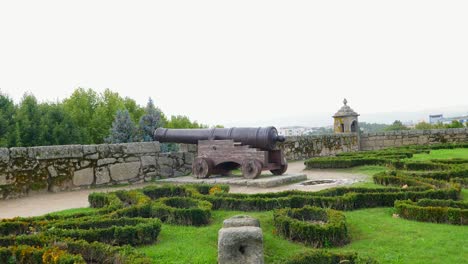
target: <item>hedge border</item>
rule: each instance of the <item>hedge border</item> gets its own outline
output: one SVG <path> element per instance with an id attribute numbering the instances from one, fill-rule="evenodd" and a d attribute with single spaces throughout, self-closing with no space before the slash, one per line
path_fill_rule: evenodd
<path id="1" fill-rule="evenodd" d="M 314 247 L 320 247 L 341 246 L 350 242 L 346 222 L 346 218 L 342 212 L 330 209 L 325 209 L 317 207 L 305 206 L 306 207 L 293 209 L 289 208 L 275 210 L 273 218 L 276 233 L 285 238 L 292 241 L 298 241 Z M 326 224 L 310 223 L 306 221 L 324 221 Z"/>
<path id="2" fill-rule="evenodd" d="M 283 264 L 309 264 L 313 263 L 330 264 L 377 264 L 378 262 L 371 258 L 364 258 L 360 257 L 357 253 L 353 252 L 342 253 L 330 252 L 322 250 L 315 250 L 301 253 L 293 256 L 289 259 L 283 262 Z"/>
<path id="3" fill-rule="evenodd" d="M 403 218 L 413 220 L 425 222 L 444 223 L 458 225 L 468 225 L 468 202 L 448 200 L 438 200 L 422 199 L 417 202 L 414 202 L 410 200 L 396 200 L 394 206 L 398 215 Z"/>

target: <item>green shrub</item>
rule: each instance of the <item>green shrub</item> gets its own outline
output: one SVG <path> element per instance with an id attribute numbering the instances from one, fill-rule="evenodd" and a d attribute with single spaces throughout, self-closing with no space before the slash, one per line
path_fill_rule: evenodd
<path id="1" fill-rule="evenodd" d="M 306 206 L 302 208 L 292 209 L 287 208 L 274 211 L 274 224 L 276 233 L 289 240 L 302 242 L 313 247 L 321 247 L 340 246 L 349 242 L 349 237 L 346 224 L 346 220 L 344 214 L 338 211 L 330 209 L 324 209 L 317 207 Z"/>
<path id="2" fill-rule="evenodd" d="M 416 202 L 408 200 L 395 201 L 395 208 L 397 212 L 401 217 L 412 220 L 428 222 L 445 223 L 461 225 L 468 225 L 468 202 L 461 202 L 438 200 L 421 199 L 423 200 Z"/>
<path id="3" fill-rule="evenodd" d="M 132 218 L 108 219 L 97 218 L 93 219 L 78 219 L 74 221 L 65 221 L 56 223 L 52 223 L 43 234 L 63 238 L 82 239 L 89 242 L 93 242 L 96 241 L 114 245 L 123 245 L 128 244 L 133 246 L 138 245 L 150 244 L 156 241 L 161 229 L 161 221 L 158 219 Z"/>
<path id="4" fill-rule="evenodd" d="M 209 224 L 211 217 L 211 212 L 212 204 L 206 201 L 199 200 L 191 198 L 177 197 L 172 197 L 170 198 L 163 198 L 154 203 L 152 209 L 152 216 L 160 218 L 163 221 L 174 224 L 199 226 Z"/>
<path id="5" fill-rule="evenodd" d="M 346 264 L 375 264 L 379 263 L 376 260 L 368 258 L 362 258 L 358 257 L 357 253 L 337 253 L 320 250 L 316 250 L 314 251 L 310 251 L 298 254 L 287 260 L 282 263 L 287 264 Z"/>
<path id="6" fill-rule="evenodd" d="M 0 247 L 0 263 L 6 263 L 4 264 L 15 263 L 40 264 L 46 263 L 63 264 L 74 264 L 86 263 L 84 259 L 80 256 L 72 255 L 61 249 L 57 247 L 49 247 L 39 248 L 31 246 L 23 245 L 18 246 L 4 247 Z"/>

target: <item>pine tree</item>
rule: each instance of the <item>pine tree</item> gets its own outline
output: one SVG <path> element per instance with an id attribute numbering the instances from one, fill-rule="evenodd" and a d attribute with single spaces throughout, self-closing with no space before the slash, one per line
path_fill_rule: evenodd
<path id="1" fill-rule="evenodd" d="M 142 141 L 152 141 L 153 139 L 153 134 L 155 129 L 159 127 L 162 127 L 163 124 L 161 116 L 161 111 L 155 107 L 153 101 L 150 97 L 147 104 L 147 105 L 145 109 L 145 115 L 142 116 L 139 122 L 139 133 Z"/>
<path id="2" fill-rule="evenodd" d="M 110 135 L 104 140 L 108 143 L 127 143 L 135 141 L 136 127 L 131 118 L 128 110 L 118 110 L 116 114 L 115 119 L 110 130 Z"/>

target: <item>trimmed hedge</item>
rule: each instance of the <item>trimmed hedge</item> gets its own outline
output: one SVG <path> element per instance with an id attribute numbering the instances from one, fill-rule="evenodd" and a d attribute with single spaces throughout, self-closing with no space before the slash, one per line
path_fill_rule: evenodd
<path id="1" fill-rule="evenodd" d="M 89 242 L 97 241 L 113 245 L 124 245 L 128 244 L 133 246 L 140 245 L 150 244 L 155 242 L 161 230 L 161 221 L 158 219 L 132 218 L 106 219 L 97 218 L 95 219 L 78 219 L 74 221 L 67 221 L 60 223 L 51 224 L 52 228 L 44 232 L 44 234 L 59 237 L 66 237 L 76 239 L 82 239 Z"/>
<path id="2" fill-rule="evenodd" d="M 325 251 L 321 250 L 315 251 L 310 251 L 298 254 L 287 260 L 282 263 L 285 264 L 344 264 L 375 264 L 379 263 L 375 260 L 370 258 L 362 258 L 357 255 L 357 253 L 338 253 Z"/>
<path id="3" fill-rule="evenodd" d="M 7 252 L 9 248 L 30 247 L 39 250 L 58 247 L 60 249 L 76 256 L 76 263 L 86 263 L 79 260 L 82 258 L 88 263 L 109 263 L 132 264 L 149 264 L 153 262 L 143 254 L 138 252 L 130 246 L 117 247 L 97 242 L 89 243 L 83 240 L 73 240 L 66 238 L 57 241 L 57 238 L 40 235 L 28 235 L 30 236 L 4 237 L 0 238 L 1 243 L 0 252 Z M 0 261 L 0 263 L 36 263 L 34 262 L 6 262 Z M 0 260 L 3 260 L 1 256 L 6 256 L 10 253 L 0 253 Z M 68 263 L 66 262 L 58 262 L 61 263 Z"/>
<path id="4" fill-rule="evenodd" d="M 408 146 L 396 148 L 392 148 L 375 151 L 363 151 L 342 153 L 338 154 L 334 157 L 317 157 L 309 159 L 305 161 L 306 169 L 319 168 L 347 168 L 364 165 L 383 165 L 392 166 L 397 169 L 418 170 L 449 169 L 451 165 L 460 164 L 468 164 L 468 159 L 447 159 L 445 160 L 435 159 L 428 161 L 415 161 L 407 160 L 405 159 L 410 158 L 417 153 L 429 153 L 430 150 L 439 149 L 468 148 L 468 143 L 460 143 L 458 144 L 440 144 L 425 146 Z"/>
<path id="5" fill-rule="evenodd" d="M 160 219 L 164 222 L 181 225 L 191 225 L 198 226 L 207 225 L 210 221 L 212 204 L 206 201 L 185 197 L 171 197 L 169 198 L 162 198 L 154 202 L 148 203 L 142 205 L 125 208 L 115 212 L 115 217 L 138 217 L 153 218 L 155 217 Z"/>
<path id="6" fill-rule="evenodd" d="M 398 188 L 378 188 L 374 189 L 358 188 L 337 188 L 316 193 L 295 191 L 293 192 L 283 192 L 276 195 L 260 194 L 255 195 L 239 194 L 227 194 L 204 196 L 196 197 L 208 201 L 212 204 L 214 210 L 259 211 L 265 211 L 283 208 L 300 208 L 304 206 L 315 206 L 340 210 L 352 210 L 362 208 L 366 208 L 386 206 L 392 206 L 396 200 L 409 199 L 416 200 L 424 198 L 447 199 L 458 199 L 460 190 L 454 189 L 442 189 L 438 190 L 426 187 L 417 186 L 406 189 Z"/>
<path id="7" fill-rule="evenodd" d="M 0 263 L 16 263 L 39 264 L 47 263 L 56 264 L 82 264 L 86 263 L 84 259 L 80 256 L 70 254 L 64 250 L 57 247 L 49 247 L 39 248 L 31 246 L 23 245 L 18 246 L 4 247 L 0 247 Z"/>
<path id="8" fill-rule="evenodd" d="M 408 200 L 395 201 L 395 209 L 400 216 L 404 218 L 418 221 L 453 224 L 460 225 L 468 225 L 468 202 L 445 200 L 437 200 L 423 199 L 416 202 Z"/>
<path id="9" fill-rule="evenodd" d="M 274 211 L 274 224 L 276 233 L 289 240 L 302 242 L 313 247 L 321 247 L 340 246 L 349 242 L 349 237 L 347 229 L 345 215 L 341 212 L 330 209 L 324 209 L 317 207 L 306 206 L 302 208 L 292 209 L 287 208 Z"/>

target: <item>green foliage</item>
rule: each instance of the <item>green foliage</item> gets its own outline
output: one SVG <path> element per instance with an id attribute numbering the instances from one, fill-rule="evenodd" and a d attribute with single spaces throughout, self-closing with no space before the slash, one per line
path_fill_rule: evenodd
<path id="1" fill-rule="evenodd" d="M 420 201 L 414 202 L 410 200 L 395 201 L 395 207 L 397 214 L 404 218 L 419 221 L 464 225 L 468 225 L 468 203 L 466 202 L 447 200 L 441 200 L 421 199 Z"/>
<path id="2" fill-rule="evenodd" d="M 390 125 L 384 124 L 373 123 L 359 122 L 359 128 L 360 128 L 362 132 L 369 133 L 373 133 L 382 132 Z"/>
<path id="3" fill-rule="evenodd" d="M 200 124 L 196 121 L 190 121 L 190 119 L 186 116 L 180 115 L 176 115 L 178 116 L 171 116 L 170 120 L 166 123 L 165 127 L 168 128 L 174 128 L 178 129 L 187 128 L 207 128 L 207 126 L 202 124 Z"/>
<path id="4" fill-rule="evenodd" d="M 145 114 L 140 118 L 139 123 L 139 134 L 140 138 L 144 141 L 153 141 L 153 134 L 156 128 L 161 127 L 164 125 L 163 115 L 161 111 L 155 107 L 153 101 L 150 97 L 145 110 Z"/>
<path id="5" fill-rule="evenodd" d="M 302 242 L 313 247 L 323 247 L 340 246 L 349 242 L 349 238 L 345 216 L 340 212 L 335 210 L 316 207 L 305 206 L 305 207 L 294 209 L 283 209 L 275 210 L 274 215 L 274 223 L 277 234 L 293 241 L 297 241 Z"/>
<path id="6" fill-rule="evenodd" d="M 404 125 L 403 124 L 400 120 L 395 120 L 392 124 L 384 129 L 384 131 L 394 131 L 405 130 L 409 130 L 409 128 Z"/>
<path id="7" fill-rule="evenodd" d="M 457 120 L 453 120 L 450 124 L 445 124 L 438 122 L 440 123 L 431 124 L 424 121 L 421 122 L 415 125 L 415 129 L 419 129 L 423 130 L 430 129 L 435 129 L 454 128 L 462 128 L 466 127 L 462 123 Z"/>
<path id="8" fill-rule="evenodd" d="M 298 254 L 294 256 L 289 260 L 283 263 L 286 264 L 308 264 L 312 263 L 317 264 L 344 264 L 342 263 L 351 264 L 370 264 L 379 263 L 375 260 L 370 258 L 361 258 L 355 253 L 336 253 L 325 251 L 319 250 L 321 251 L 310 251 Z"/>
<path id="9" fill-rule="evenodd" d="M 14 116 L 16 109 L 12 99 L 5 95 L 0 92 L 0 147 L 10 147 L 16 145 L 16 132 L 17 134 L 15 119 L 14 121 Z"/>
<path id="10" fill-rule="evenodd" d="M 0 93 L 0 147 L 8 147 L 79 144 L 102 144 L 107 137 L 110 142 L 121 142 L 152 141 L 152 135 L 155 128 L 163 126 L 166 122 L 170 128 L 199 128 L 207 126 L 191 121 L 185 116 L 173 116 L 168 123 L 161 110 L 157 108 L 150 98 L 146 108 L 139 105 L 131 98 L 123 98 L 117 93 L 107 89 L 102 93 L 98 93 L 91 89 L 77 88 L 71 96 L 60 102 L 49 103 L 45 102 L 41 103 L 32 95 L 26 93 L 19 104 L 15 105 L 7 95 Z M 168 151 L 175 150 L 175 144 L 161 147 Z M 123 123 L 119 121 L 113 126 L 116 120 L 126 120 Z M 126 124 L 124 129 L 117 124 Z M 131 124 L 138 124 L 138 128 Z M 120 137 L 123 133 L 127 136 Z M 136 130 L 131 132 L 126 130 Z"/>
<path id="11" fill-rule="evenodd" d="M 80 256 L 73 255 L 57 247 L 51 247 L 37 248 L 32 246 L 22 245 L 18 245 L 20 246 L 15 246 L 3 248 L 0 247 L 0 263 L 11 264 L 17 263 L 40 264 L 46 263 L 63 264 L 82 264 L 86 263 L 84 259 Z"/>
<path id="12" fill-rule="evenodd" d="M 118 110 L 116 114 L 115 119 L 110 130 L 110 135 L 104 140 L 108 143 L 130 143 L 136 141 L 136 136 L 137 130 L 135 125 L 131 119 L 130 115 L 128 110 Z"/>

